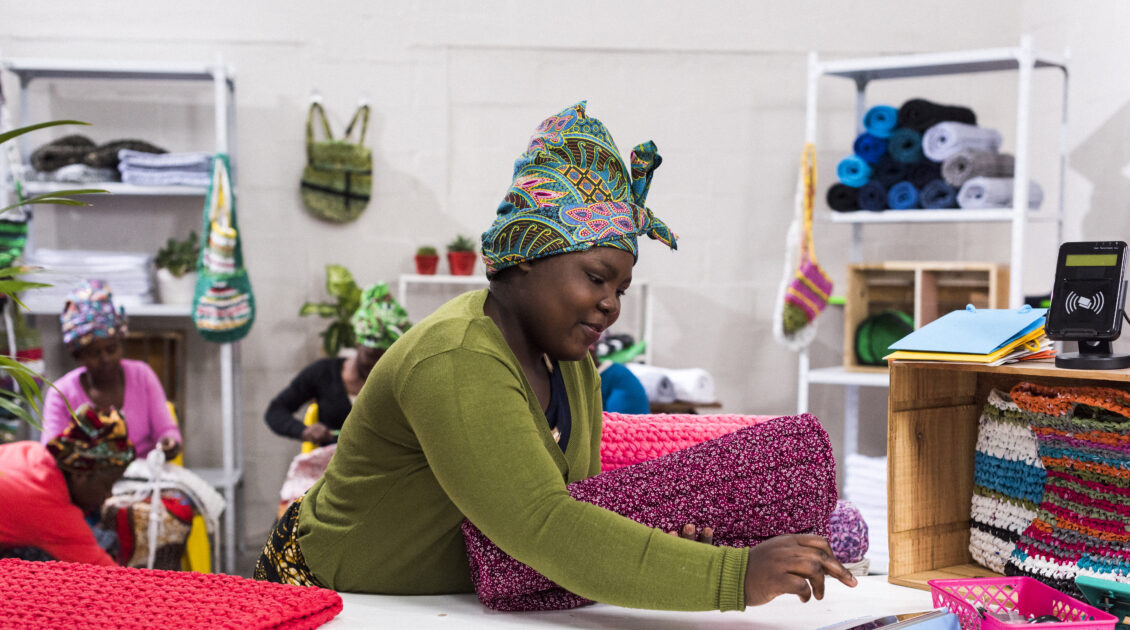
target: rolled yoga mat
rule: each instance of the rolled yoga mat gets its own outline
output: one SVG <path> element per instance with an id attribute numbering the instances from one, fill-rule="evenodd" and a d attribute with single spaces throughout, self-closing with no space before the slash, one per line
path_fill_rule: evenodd
<path id="1" fill-rule="evenodd" d="M 971 149 L 965 149 L 947 158 L 942 164 L 941 172 L 946 182 L 959 189 L 965 182 L 974 177 L 1012 177 L 1014 172 L 1014 157 L 1010 154 Z"/>
<path id="2" fill-rule="evenodd" d="M 878 181 L 886 188 L 893 185 L 899 181 L 907 179 L 908 169 L 908 165 L 896 160 L 888 153 L 880 158 L 878 162 L 873 166 L 872 175 L 872 180 Z"/>
<path id="3" fill-rule="evenodd" d="M 964 182 L 957 195 L 957 204 L 964 209 L 982 209 L 1011 208 L 1013 201 L 1013 194 L 1014 178 L 998 178 L 976 177 Z M 1043 193 L 1041 187 L 1033 180 L 1029 185 L 1029 208 L 1037 208 L 1042 204 Z"/>
<path id="4" fill-rule="evenodd" d="M 935 162 L 941 162 L 965 149 L 997 151 L 1001 145 L 1002 139 L 1001 135 L 997 130 L 955 122 L 941 122 L 929 128 L 922 137 L 922 150 L 926 157 Z"/>
<path id="5" fill-rule="evenodd" d="M 826 200 L 830 208 L 835 211 L 842 212 L 847 212 L 859 210 L 860 208 L 858 201 L 858 188 L 845 185 L 841 183 L 835 183 L 827 190 Z"/>
<path id="6" fill-rule="evenodd" d="M 629 362 L 624 364 L 640 382 L 644 389 L 650 403 L 673 403 L 676 399 L 676 391 L 675 386 L 664 370 L 657 368 Z"/>
<path id="7" fill-rule="evenodd" d="M 843 159 L 838 163 L 836 172 L 838 177 L 843 184 L 856 187 L 861 186 L 869 180 L 871 176 L 871 168 L 862 158 L 853 155 Z"/>
<path id="8" fill-rule="evenodd" d="M 899 108 L 897 126 L 909 128 L 921 132 L 940 122 L 947 121 L 954 121 L 972 125 L 977 125 L 976 114 L 969 108 L 958 106 L 941 105 L 924 99 L 912 99 L 907 101 Z"/>
<path id="9" fill-rule="evenodd" d="M 566 488 L 575 500 L 593 504 L 662 531 L 674 531 L 689 523 L 714 529 L 714 544 L 735 547 L 754 546 L 774 536 L 790 533 L 811 533 L 827 537 L 829 520 L 837 501 L 834 457 L 828 436 L 814 416 L 804 414 L 773 419 L 667 455 L 569 484 Z M 462 526 L 474 588 L 481 602 L 489 608 L 506 611 L 561 610 L 592 603 L 562 588 L 548 578 L 503 552 L 468 520 Z M 601 566 L 591 566 L 592 573 L 600 574 Z M 593 541 L 594 545 L 610 544 L 610 541 Z"/>
<path id="10" fill-rule="evenodd" d="M 887 200 L 890 208 L 897 210 L 904 210 L 913 209 L 919 207 L 918 200 L 919 192 L 909 181 L 903 181 L 895 184 L 888 192 L 888 196 Z"/>
<path id="11" fill-rule="evenodd" d="M 912 129 L 899 127 L 894 130 L 888 140 L 888 152 L 896 161 L 906 164 L 910 164 L 920 161 L 923 155 L 922 150 L 922 138 L 920 133 Z"/>
<path id="12" fill-rule="evenodd" d="M 897 126 L 898 110 L 893 107 L 885 105 L 878 105 L 870 108 L 864 116 L 863 124 L 867 132 L 873 136 L 880 138 L 887 138 L 893 129 Z"/>
<path id="13" fill-rule="evenodd" d="M 908 166 L 906 180 L 913 184 L 919 191 L 932 181 L 941 178 L 940 164 L 924 159 Z"/>
<path id="14" fill-rule="evenodd" d="M 875 164 L 887 151 L 887 140 L 868 133 L 865 133 L 858 136 L 853 144 L 853 150 L 855 154 L 869 164 Z"/>
<path id="15" fill-rule="evenodd" d="M 889 207 L 888 200 L 888 188 L 878 181 L 873 180 L 858 189 L 857 199 L 859 208 L 864 210 L 875 211 L 885 210 Z"/>
<path id="16" fill-rule="evenodd" d="M 926 184 L 921 190 L 919 194 L 919 202 L 922 207 L 928 209 L 944 209 L 957 207 L 956 200 L 957 189 L 947 183 L 942 179 L 934 179 Z"/>

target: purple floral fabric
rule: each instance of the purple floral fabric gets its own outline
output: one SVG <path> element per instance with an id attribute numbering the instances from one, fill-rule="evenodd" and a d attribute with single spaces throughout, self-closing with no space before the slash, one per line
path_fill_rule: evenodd
<path id="1" fill-rule="evenodd" d="M 814 416 L 805 414 L 777 418 L 649 461 L 611 471 L 568 485 L 572 498 L 602 507 L 652 527 L 670 531 L 689 523 L 713 528 L 715 544 L 736 547 L 753 546 L 771 537 L 789 533 L 811 533 L 826 536 L 830 517 L 837 501 L 834 455 L 828 436 Z M 473 581 L 478 598 L 489 608 L 505 611 L 556 610 L 586 605 L 591 601 L 564 590 L 532 568 L 506 555 L 467 520 L 463 528 Z"/>

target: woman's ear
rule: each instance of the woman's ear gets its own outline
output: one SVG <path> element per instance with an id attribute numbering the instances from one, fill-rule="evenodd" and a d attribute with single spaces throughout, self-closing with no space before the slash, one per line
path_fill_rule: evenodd
<path id="1" fill-rule="evenodd" d="M 514 266 L 515 269 L 522 273 L 528 273 L 531 271 L 535 261 L 524 261 Z"/>

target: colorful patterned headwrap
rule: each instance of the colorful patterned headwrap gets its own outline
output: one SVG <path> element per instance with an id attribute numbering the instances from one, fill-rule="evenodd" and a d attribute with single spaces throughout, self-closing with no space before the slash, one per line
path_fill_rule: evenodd
<path id="1" fill-rule="evenodd" d="M 391 296 L 388 286 L 384 283 L 377 283 L 364 291 L 360 300 L 361 304 L 351 319 L 357 343 L 370 348 L 382 350 L 387 349 L 411 327 L 406 310 Z"/>
<path id="2" fill-rule="evenodd" d="M 126 466 L 135 458 L 135 450 L 127 435 L 127 428 L 123 419 L 115 409 L 107 415 L 100 415 L 88 404 L 83 404 L 78 409 L 68 425 L 61 434 L 48 442 L 47 447 L 61 468 L 73 471 L 90 471 Z"/>
<path id="3" fill-rule="evenodd" d="M 82 281 L 69 295 L 60 318 L 63 341 L 73 352 L 77 351 L 97 339 L 121 337 L 127 332 L 127 320 L 124 310 L 115 311 L 112 301 L 112 292 L 103 280 L 91 279 Z"/>
<path id="4" fill-rule="evenodd" d="M 618 149 L 609 132 L 599 120 L 587 116 L 583 101 L 543 121 L 531 138 L 525 152 L 516 160 L 512 184 L 498 209 L 495 221 L 482 236 L 482 253 L 488 277 L 505 268 L 530 260 L 602 246 L 614 247 L 627 251 L 638 258 L 637 235 L 646 235 L 675 249 L 677 236 L 644 205 L 653 173 L 662 161 L 654 143 L 650 141 L 635 147 L 631 155 L 631 170 L 625 167 Z"/>

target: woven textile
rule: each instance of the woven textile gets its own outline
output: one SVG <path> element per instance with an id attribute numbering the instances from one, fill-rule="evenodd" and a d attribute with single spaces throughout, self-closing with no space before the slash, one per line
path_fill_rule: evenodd
<path id="1" fill-rule="evenodd" d="M 1006 393 L 994 390 L 990 395 L 980 417 L 974 467 L 974 489 L 971 508 L 971 532 L 969 549 L 974 562 L 1002 574 L 1019 537 L 1032 522 L 1043 493 L 1046 474 L 1038 455 L 1036 437 L 1029 425 L 1030 414 L 1022 410 L 1010 400 Z"/>
<path id="2" fill-rule="evenodd" d="M 605 412 L 603 416 L 601 443 L 601 460 L 603 473 L 660 457 L 691 446 L 720 437 L 746 427 L 756 425 L 772 419 L 777 416 L 662 414 L 636 415 Z"/>
<path id="3" fill-rule="evenodd" d="M 55 562 L 31 562 L 5 558 L 0 564 L 0 626 L 7 628 L 151 628 L 163 630 L 196 628 L 246 630 L 275 628 L 293 630 L 315 628 L 330 620 L 343 609 L 339 594 L 326 589 L 265 583 L 234 576 L 97 566 Z"/>
<path id="4" fill-rule="evenodd" d="M 1065 387 L 1055 388 L 1020 382 L 1010 393 L 1014 402 L 1027 413 L 1038 442 L 1038 453 L 1047 473 L 1043 496 L 1031 525 L 1021 535 L 1006 571 L 1009 575 L 1028 575 L 1069 594 L 1080 595 L 1074 583 L 1075 575 L 1085 575 L 1130 584 L 1130 459 L 1130 393 L 1106 388 Z"/>
<path id="5" fill-rule="evenodd" d="M 672 532 L 688 523 L 713 528 L 715 544 L 737 547 L 752 546 L 774 536 L 789 533 L 827 534 L 828 522 L 837 500 L 834 457 L 829 439 L 816 417 L 805 414 L 774 419 L 656 459 L 605 473 L 568 485 L 572 498 L 608 509 L 649 526 Z M 507 611 L 568 609 L 591 602 L 559 587 L 533 569 L 506 555 L 467 520 L 463 525 L 474 586 L 481 601 L 490 608 Z"/>
<path id="6" fill-rule="evenodd" d="M 610 132 L 600 121 L 587 115 L 586 103 L 582 101 L 544 120 L 530 139 L 525 151 L 515 162 L 512 183 L 498 208 L 496 220 L 482 236 L 482 253 L 488 276 L 522 262 L 559 254 L 586 250 L 596 246 L 617 247 L 638 257 L 637 236 L 647 235 L 675 250 L 677 236 L 644 205 L 653 173 L 662 161 L 654 142 L 636 145 L 630 156 L 630 170 L 625 165 Z"/>

